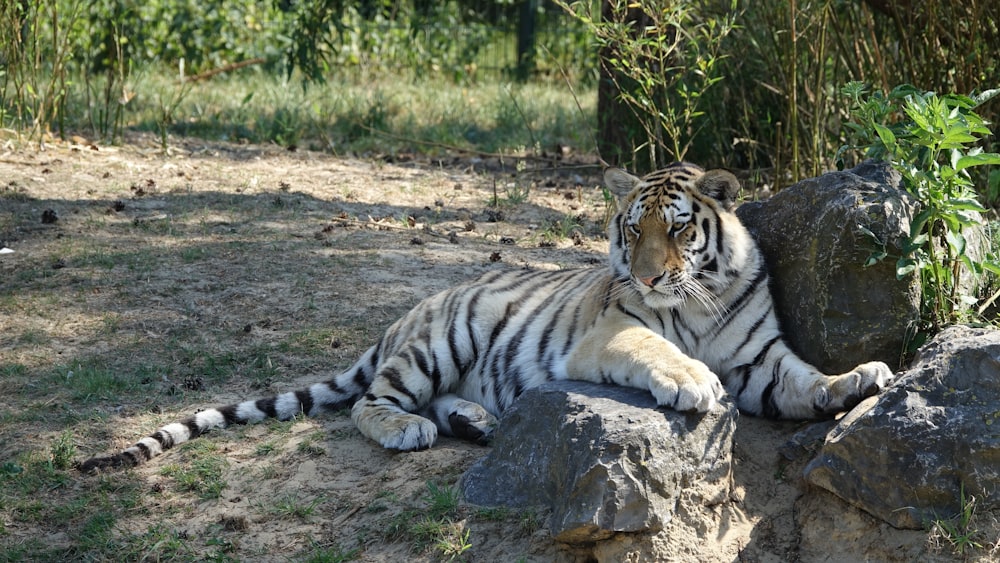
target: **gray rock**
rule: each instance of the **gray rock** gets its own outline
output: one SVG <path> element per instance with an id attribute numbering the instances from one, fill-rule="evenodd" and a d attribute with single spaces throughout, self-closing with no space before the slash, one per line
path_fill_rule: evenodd
<path id="1" fill-rule="evenodd" d="M 804 468 L 806 479 L 898 528 L 921 528 L 938 518 L 950 518 L 961 511 L 961 495 L 976 496 L 978 508 L 1000 507 L 1000 330 L 950 326 L 921 349 L 911 368 L 897 376 L 897 380 L 887 391 L 860 404 L 831 431 L 819 455 Z"/>
<path id="2" fill-rule="evenodd" d="M 859 224 L 873 233 L 884 243 L 889 254 L 900 255 L 899 242 L 908 232 L 916 201 L 901 189 L 900 175 L 884 163 L 865 162 L 850 171 L 834 172 L 799 182 L 763 202 L 746 203 L 738 208 L 737 214 L 757 240 L 769 268 L 777 313 L 791 347 L 803 358 L 827 373 L 842 373 L 863 362 L 879 360 L 898 367 L 908 331 L 919 316 L 920 286 L 916 276 L 897 281 L 893 257 L 866 268 L 864 263 L 876 245 L 859 231 Z"/>
<path id="3" fill-rule="evenodd" d="M 551 383 L 526 391 L 502 417 L 490 453 L 467 471 L 460 484 L 466 501 L 478 505 L 540 508 L 549 513 L 549 529 L 556 540 L 569 543 L 591 542 L 608 538 L 618 532 L 657 532 L 672 518 L 681 490 L 694 487 L 705 488 L 699 493 L 708 505 L 720 503 L 728 497 L 733 433 L 737 414 L 735 405 L 727 399 L 721 406 L 702 416 L 658 409 L 649 392 L 616 386 L 567 381 Z"/>

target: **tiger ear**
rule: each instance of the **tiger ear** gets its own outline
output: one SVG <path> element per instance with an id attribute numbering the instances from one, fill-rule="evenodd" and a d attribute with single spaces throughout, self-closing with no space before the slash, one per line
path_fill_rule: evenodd
<path id="1" fill-rule="evenodd" d="M 642 180 L 630 174 L 619 168 L 612 167 L 605 170 L 604 175 L 604 181 L 607 188 L 616 195 L 621 197 L 631 192 Z"/>
<path id="2" fill-rule="evenodd" d="M 738 179 L 731 173 L 725 170 L 717 169 L 707 171 L 696 181 L 696 185 L 700 192 L 720 202 L 725 210 L 730 211 L 735 207 L 735 203 L 740 189 L 740 185 Z"/>

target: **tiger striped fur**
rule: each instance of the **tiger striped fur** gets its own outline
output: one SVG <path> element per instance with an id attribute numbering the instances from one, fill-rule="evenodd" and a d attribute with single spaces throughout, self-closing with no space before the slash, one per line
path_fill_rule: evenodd
<path id="1" fill-rule="evenodd" d="M 118 454 L 90 459 L 79 465 L 84 472 L 137 465 L 212 428 L 351 407 L 353 421 L 362 433 L 388 449 L 417 450 L 433 446 L 439 432 L 486 443 L 500 415 L 524 390 L 552 380 L 573 379 L 622 385 L 651 391 L 659 405 L 683 411 L 708 412 L 727 391 L 745 413 L 770 417 L 800 419 L 820 417 L 849 409 L 863 398 L 877 393 L 894 375 L 883 362 L 866 363 L 842 375 L 826 376 L 796 356 L 784 343 L 776 320 L 763 259 L 751 237 L 731 211 L 739 184 L 727 171 L 704 171 L 692 164 L 678 163 L 640 179 L 613 168 L 605 173 L 607 187 L 625 196 L 621 208 L 609 225 L 610 267 L 559 271 L 498 270 L 424 300 L 398 321 L 352 367 L 328 381 L 273 397 L 204 410 L 182 421 L 166 425 Z"/>

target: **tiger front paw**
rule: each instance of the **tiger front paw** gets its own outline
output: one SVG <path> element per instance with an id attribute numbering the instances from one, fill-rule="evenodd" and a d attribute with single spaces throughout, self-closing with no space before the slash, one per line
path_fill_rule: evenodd
<path id="1" fill-rule="evenodd" d="M 382 429 L 382 435 L 378 437 L 379 443 L 385 448 L 403 451 L 414 451 L 428 449 L 433 445 L 437 438 L 437 426 L 431 421 L 418 415 L 407 414 L 398 415 L 387 421 L 386 427 Z"/>
<path id="2" fill-rule="evenodd" d="M 866 398 L 876 395 L 888 386 L 894 377 L 892 370 L 884 362 L 868 362 L 858 366 L 853 370 L 841 375 L 832 377 L 833 381 L 829 385 L 818 390 L 814 402 L 814 407 L 817 411 L 828 414 L 832 414 L 849 410 Z"/>
<path id="3" fill-rule="evenodd" d="M 650 390 L 656 399 L 659 406 L 665 406 L 681 412 L 697 412 L 702 413 L 711 410 L 722 397 L 725 391 L 717 375 L 701 362 L 696 360 L 692 360 L 680 369 L 671 370 L 671 373 L 652 378 L 650 382 Z"/>
<path id="4" fill-rule="evenodd" d="M 404 451 L 412 451 L 430 448 L 437 439 L 438 431 L 436 424 L 425 417 L 380 405 L 372 405 L 369 401 L 361 400 L 352 409 L 352 418 L 362 434 L 389 449 Z"/>

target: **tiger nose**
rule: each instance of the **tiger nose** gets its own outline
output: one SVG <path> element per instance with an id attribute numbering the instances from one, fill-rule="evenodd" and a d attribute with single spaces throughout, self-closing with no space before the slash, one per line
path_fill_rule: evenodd
<path id="1" fill-rule="evenodd" d="M 640 282 L 649 287 L 653 287 L 663 276 L 659 275 L 655 276 L 643 277 L 639 278 Z"/>

